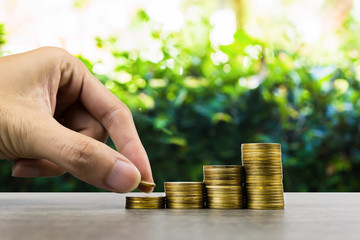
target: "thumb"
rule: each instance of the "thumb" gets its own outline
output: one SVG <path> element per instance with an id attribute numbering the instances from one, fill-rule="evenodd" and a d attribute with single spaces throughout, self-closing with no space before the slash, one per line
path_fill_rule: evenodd
<path id="1" fill-rule="evenodd" d="M 39 140 L 35 142 L 34 150 L 40 157 L 50 160 L 69 172 L 76 177 L 88 183 L 101 188 L 116 192 L 128 192 L 134 190 L 139 184 L 141 178 L 140 173 L 133 163 L 125 157 L 105 144 L 94 139 L 66 128 L 54 120 L 46 123 L 42 127 Z"/>

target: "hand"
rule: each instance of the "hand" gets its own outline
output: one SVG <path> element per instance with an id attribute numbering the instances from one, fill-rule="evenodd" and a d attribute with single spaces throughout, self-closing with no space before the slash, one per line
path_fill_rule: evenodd
<path id="1" fill-rule="evenodd" d="M 79 60 L 60 48 L 45 47 L 32 51 L 0 58 L 0 158 L 6 158 L 15 161 L 12 171 L 13 176 L 20 177 L 48 177 L 61 175 L 68 172 L 80 179 L 98 187 L 116 192 L 128 192 L 138 187 L 140 181 L 153 182 L 150 164 L 145 150 L 139 138 L 129 109 L 97 80 Z M 119 152 L 112 149 L 104 143 L 109 133 Z M 151 193 L 152 187 L 139 186 L 139 190 Z"/>

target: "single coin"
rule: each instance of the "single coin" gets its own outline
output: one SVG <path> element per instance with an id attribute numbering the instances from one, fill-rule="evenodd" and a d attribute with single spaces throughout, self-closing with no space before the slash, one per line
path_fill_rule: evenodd
<path id="1" fill-rule="evenodd" d="M 204 179 L 215 180 L 235 180 L 242 179 L 242 176 L 240 175 L 204 175 Z"/>
<path id="2" fill-rule="evenodd" d="M 148 182 L 141 180 L 143 181 L 140 181 L 138 188 L 139 186 L 142 187 L 153 187 L 153 188 L 157 185 L 154 183 Z"/>
<path id="3" fill-rule="evenodd" d="M 227 189 L 231 190 L 242 189 L 242 186 L 214 186 L 208 185 L 210 186 L 205 186 L 206 189 Z"/>
<path id="4" fill-rule="evenodd" d="M 245 185 L 258 184 L 276 184 L 274 185 L 282 184 L 282 176 L 280 176 L 277 178 L 273 178 L 273 176 L 267 176 L 269 178 L 265 178 L 266 176 L 261 176 L 249 175 L 246 177 L 245 184 Z M 261 179 L 259 178 L 254 178 L 256 177 L 265 177 Z"/>
<path id="5" fill-rule="evenodd" d="M 208 207 L 206 208 L 213 209 L 241 209 L 245 207 L 243 205 L 233 204 L 210 204 L 206 206 Z"/>
<path id="6" fill-rule="evenodd" d="M 241 165 L 204 165 L 203 168 L 204 170 L 211 169 L 225 169 L 223 168 L 228 169 L 228 168 L 235 169 L 233 168 L 241 169 Z"/>
<path id="7" fill-rule="evenodd" d="M 268 201 L 275 200 L 279 200 L 283 201 L 284 199 L 283 195 L 281 194 L 277 195 L 247 195 L 247 199 L 250 200 L 263 200 L 265 201 L 270 200 Z"/>
<path id="8" fill-rule="evenodd" d="M 199 197 L 175 197 L 167 196 L 166 199 L 166 201 L 180 201 L 178 200 L 183 201 L 203 201 L 204 197 L 203 199 L 203 196 Z"/>
<path id="9" fill-rule="evenodd" d="M 209 203 L 223 203 L 223 204 L 227 203 L 232 204 L 237 203 L 237 204 L 245 202 L 244 201 L 244 199 L 243 198 L 239 199 L 217 199 L 214 198 L 210 199 L 206 202 Z"/>
<path id="10" fill-rule="evenodd" d="M 246 192 L 246 195 L 263 194 L 272 195 L 272 194 L 276 195 L 277 194 L 281 194 L 282 196 L 283 192 L 283 189 L 281 188 L 277 189 L 254 189 L 256 190 L 252 189 L 248 189 L 244 192 Z"/>
<path id="11" fill-rule="evenodd" d="M 164 182 L 164 185 L 167 186 L 188 186 L 188 187 L 192 186 L 196 187 L 197 186 L 202 186 L 203 183 L 201 182 Z"/>
<path id="12" fill-rule="evenodd" d="M 232 194 L 226 193 L 227 194 L 222 193 L 218 194 L 220 193 L 211 193 L 206 195 L 207 198 L 214 198 L 212 197 L 219 198 L 239 198 L 243 196 L 245 194 L 241 193 L 230 193 Z"/>
<path id="13" fill-rule="evenodd" d="M 144 201 L 161 201 L 165 200 L 165 196 L 153 196 L 149 195 L 151 196 L 126 196 L 126 200 L 129 201 L 133 200 Z"/>
<path id="14" fill-rule="evenodd" d="M 281 148 L 281 144 L 277 143 L 245 143 L 241 145 L 241 146 L 242 149 L 247 148 L 245 149 L 250 148 Z"/>
<path id="15" fill-rule="evenodd" d="M 279 171 L 277 170 L 282 170 L 281 165 L 277 166 L 278 165 L 259 165 L 261 164 L 257 165 L 251 164 L 247 166 L 244 166 L 244 170 L 246 174 L 246 171 L 251 170 L 274 170 Z"/>
<path id="16" fill-rule="evenodd" d="M 204 180 L 204 184 L 207 185 L 241 185 L 242 181 L 239 179 L 237 180 Z"/>
<path id="17" fill-rule="evenodd" d="M 167 203 L 166 208 L 173 209 L 199 209 L 204 208 L 204 207 L 203 203 L 202 205 L 190 204 L 175 204 L 171 203 L 173 204 L 168 204 Z"/>
<path id="18" fill-rule="evenodd" d="M 243 193 L 243 190 L 237 191 L 231 191 L 225 190 L 227 191 L 206 191 L 206 195 L 218 194 L 225 195 L 238 195 Z"/>
<path id="19" fill-rule="evenodd" d="M 204 196 L 204 193 L 203 192 L 197 193 L 168 193 L 167 191 L 166 196 L 169 197 L 200 197 Z"/>
<path id="20" fill-rule="evenodd" d="M 247 156 L 254 155 L 261 155 L 276 156 L 280 156 L 282 155 L 281 151 L 275 151 L 267 150 L 263 151 L 253 150 L 243 150 L 241 153 L 242 157 L 243 156 L 249 155 Z"/>
<path id="21" fill-rule="evenodd" d="M 281 162 L 281 160 L 282 158 L 278 156 L 260 155 L 245 156 L 243 155 L 241 159 L 242 159 L 243 162 L 257 161 L 260 162 L 273 162 L 271 163 L 277 162 Z"/>
<path id="22" fill-rule="evenodd" d="M 284 210 L 284 206 L 282 207 L 247 207 L 248 209 L 259 210 Z"/>
<path id="23" fill-rule="evenodd" d="M 162 205 L 158 204 L 140 204 L 136 203 L 138 204 L 127 204 L 126 203 L 125 208 L 130 209 L 147 209 L 164 208 L 165 206 L 165 204 Z"/>

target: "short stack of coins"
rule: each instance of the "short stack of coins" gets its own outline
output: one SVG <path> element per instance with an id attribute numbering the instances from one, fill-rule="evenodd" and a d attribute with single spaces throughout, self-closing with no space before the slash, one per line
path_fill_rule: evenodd
<path id="1" fill-rule="evenodd" d="M 209 208 L 220 209 L 224 209 L 243 208 L 244 204 L 243 190 L 242 183 L 242 167 L 239 165 L 205 165 L 203 167 L 204 181 L 206 197 L 206 207 Z"/>
<path id="2" fill-rule="evenodd" d="M 166 208 L 181 209 L 196 209 L 204 207 L 204 199 L 203 182 L 164 182 L 164 186 L 166 197 Z"/>
<path id="3" fill-rule="evenodd" d="M 246 200 L 247 208 L 252 209 L 284 209 L 283 178 L 282 172 L 281 149 L 281 145 L 276 143 L 251 143 L 247 144 L 242 144 L 242 163 L 244 168 L 245 176 Z"/>
<path id="4" fill-rule="evenodd" d="M 126 203 L 125 207 L 128 209 L 156 209 L 165 208 L 165 197 L 163 196 L 126 196 Z"/>

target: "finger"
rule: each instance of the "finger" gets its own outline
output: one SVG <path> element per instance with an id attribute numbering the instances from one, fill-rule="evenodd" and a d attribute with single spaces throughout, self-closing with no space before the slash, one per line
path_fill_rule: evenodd
<path id="1" fill-rule="evenodd" d="M 117 192 L 127 192 L 136 188 L 140 181 L 140 174 L 136 167 L 125 157 L 116 151 L 112 149 L 103 143 L 89 137 L 73 131 L 64 127 L 52 119 L 48 119 L 41 122 L 41 127 L 42 131 L 38 131 L 39 139 L 34 146 L 34 152 L 41 158 L 48 159 L 78 178 L 97 187 Z"/>
<path id="2" fill-rule="evenodd" d="M 74 92 L 77 87 L 82 88 L 79 96 L 80 100 L 84 106 L 107 130 L 114 142 L 119 152 L 135 164 L 135 165 L 140 171 L 142 180 L 149 182 L 153 182 L 150 164 L 145 150 L 141 143 L 130 112 L 126 105 L 123 103 L 99 82 L 85 67 L 78 59 L 73 59 L 71 64 L 67 64 L 63 71 L 71 72 L 62 76 L 64 76 L 59 86 L 66 86 L 67 90 L 61 90 L 60 94 L 66 94 L 70 92 Z M 140 190 L 148 192 L 153 191 L 151 187 L 145 187 L 140 189 Z M 73 67 L 72 71 L 69 70 L 69 67 Z M 67 80 L 65 76 L 70 76 Z"/>
<path id="3" fill-rule="evenodd" d="M 21 177 L 25 178 L 32 177 L 49 177 L 60 176 L 66 173 L 66 170 L 65 170 L 54 163 L 45 159 L 17 159 L 14 164 L 12 168 L 12 176 L 15 177 Z"/>
<path id="4" fill-rule="evenodd" d="M 104 127 L 90 114 L 79 104 L 76 104 L 67 110 L 63 117 L 64 125 L 75 131 L 103 142 L 105 142 L 108 136 L 108 135 Z M 63 175 L 67 171 L 60 167 L 56 164 L 48 160 L 44 159 L 17 159 L 14 164 L 12 168 L 12 177 L 22 177 L 26 178 L 31 177 L 53 177 Z"/>
<path id="5" fill-rule="evenodd" d="M 106 142 L 107 138 L 108 138 L 108 134 L 106 130 L 101 123 L 88 112 L 82 105 L 78 103 L 73 105 L 66 110 L 61 117 L 61 124 L 77 132 L 78 132 L 102 142 Z"/>

